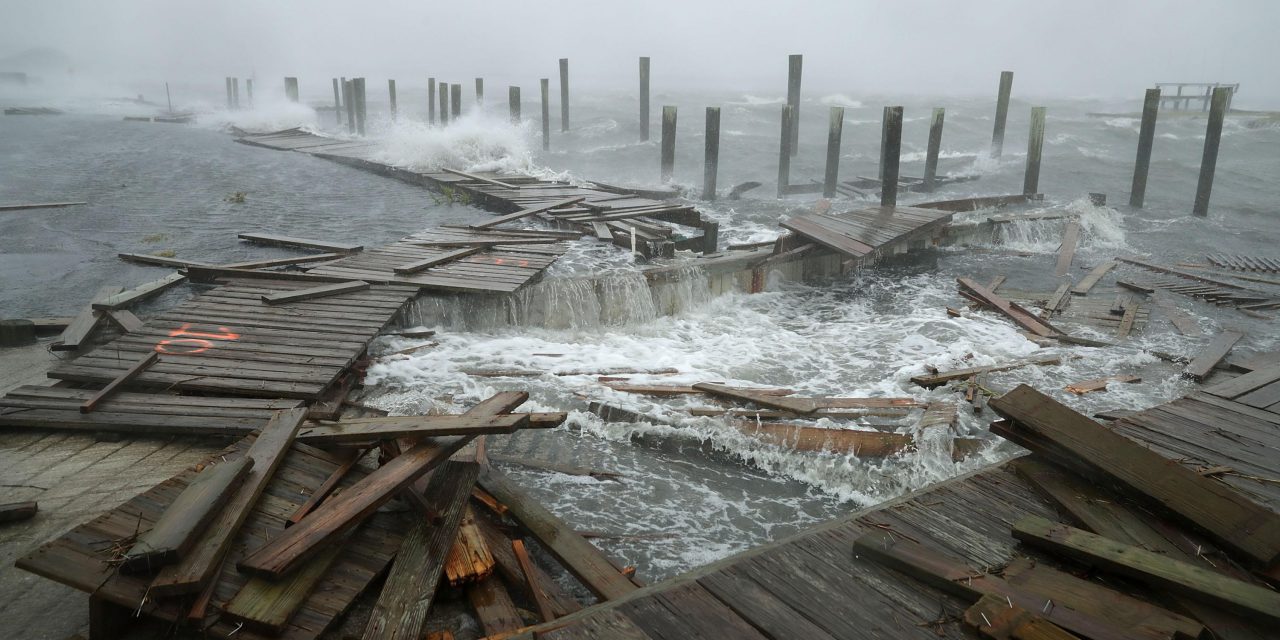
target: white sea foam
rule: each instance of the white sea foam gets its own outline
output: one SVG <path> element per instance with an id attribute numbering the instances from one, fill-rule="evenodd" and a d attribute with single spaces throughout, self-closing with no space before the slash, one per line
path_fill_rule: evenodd
<path id="1" fill-rule="evenodd" d="M 402 120 L 379 127 L 369 133 L 380 146 L 373 158 L 393 165 L 419 171 L 430 171 L 451 168 L 473 171 L 528 172 L 533 168 L 532 156 L 527 140 L 527 130 L 504 119 L 471 111 L 451 123 L 448 127 L 433 126 L 418 121 Z"/>
<path id="2" fill-rule="evenodd" d="M 837 94 L 832 94 L 821 97 L 818 101 L 821 104 L 828 106 L 838 106 L 852 108 L 862 108 L 864 104 L 860 101 L 843 94 Z"/>

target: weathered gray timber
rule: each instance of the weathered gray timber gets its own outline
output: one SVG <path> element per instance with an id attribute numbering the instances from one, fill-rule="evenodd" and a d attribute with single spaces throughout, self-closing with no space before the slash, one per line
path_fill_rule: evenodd
<path id="1" fill-rule="evenodd" d="M 660 176 L 663 183 L 667 183 L 671 181 L 674 169 L 675 145 L 677 114 L 677 108 L 673 106 L 664 106 L 662 112 L 662 127 L 660 161 L 661 169 Z"/>
<path id="2" fill-rule="evenodd" d="M 706 114 L 704 157 L 704 177 L 703 200 L 715 200 L 717 184 L 720 129 L 720 107 L 706 107 Z"/>
<path id="3" fill-rule="evenodd" d="M 799 113 L 803 56 L 799 54 L 793 54 L 788 57 L 788 77 L 787 104 L 791 108 L 790 135 L 788 142 L 789 153 L 792 157 L 797 154 L 798 143 Z"/>
<path id="4" fill-rule="evenodd" d="M 449 99 L 449 84 L 443 81 L 438 84 L 439 94 L 439 121 L 442 126 L 447 125 L 449 121 L 450 100 Z"/>
<path id="5" fill-rule="evenodd" d="M 345 108 L 347 119 L 347 129 L 349 135 L 354 135 L 356 131 L 355 102 L 354 97 L 354 80 L 343 80 L 342 81 L 343 102 L 345 103 Z"/>
<path id="6" fill-rule="evenodd" d="M 1204 147 L 1200 172 L 1193 209 L 1193 214 L 1207 217 L 1209 204 L 1214 178 L 1223 122 L 1232 93 L 1230 87 L 1219 87 L 1214 89 L 1206 130 Z"/>
<path id="7" fill-rule="evenodd" d="M 899 106 L 885 108 L 883 124 L 884 140 L 881 161 L 882 170 L 881 207 L 896 207 L 900 163 L 903 107 Z"/>
<path id="8" fill-rule="evenodd" d="M 542 78 L 540 81 L 541 104 L 542 141 L 544 150 L 549 150 L 550 146 L 550 130 L 549 93 L 549 78 Z"/>
<path id="9" fill-rule="evenodd" d="M 845 112 L 844 107 L 831 107 L 829 118 L 829 129 L 826 154 L 823 189 L 823 197 L 830 198 L 835 196 L 838 182 L 839 164 L 843 124 Z"/>
<path id="10" fill-rule="evenodd" d="M 649 140 L 650 118 L 650 57 L 639 57 L 639 94 L 640 142 Z"/>
<path id="11" fill-rule="evenodd" d="M 568 58 L 560 58 L 559 63 L 560 91 L 560 100 L 561 122 L 562 132 L 568 132 L 570 127 L 569 122 L 569 83 Z"/>
<path id="12" fill-rule="evenodd" d="M 484 101 L 484 83 L 483 78 L 477 77 L 475 80 L 475 100 L 477 108 L 483 109 Z"/>
<path id="13" fill-rule="evenodd" d="M 933 108 L 930 124 L 930 128 L 923 179 L 923 191 L 932 192 L 936 187 L 936 176 L 945 116 L 945 108 Z"/>
<path id="14" fill-rule="evenodd" d="M 1013 71 L 1002 71 L 1000 77 L 997 103 L 991 147 L 991 156 L 997 158 L 1002 155 L 1007 117 L 1013 79 Z"/>
<path id="15" fill-rule="evenodd" d="M 342 121 L 342 101 L 340 97 L 341 91 L 339 80 L 338 78 L 332 78 L 332 84 L 334 100 L 335 123 L 340 125 Z"/>
<path id="16" fill-rule="evenodd" d="M 1136 208 L 1143 207 L 1153 145 L 1155 128 L 1160 104 L 1160 88 L 1146 90 L 1144 100 L 1141 124 L 1138 141 L 1135 164 L 1130 197 L 1130 206 Z"/>
<path id="17" fill-rule="evenodd" d="M 436 124 L 436 79 L 433 77 L 428 77 L 428 98 L 427 102 L 428 106 L 428 124 L 432 125 Z"/>
<path id="18" fill-rule="evenodd" d="M 251 109 L 253 106 L 253 79 L 250 78 L 245 81 L 248 105 Z M 169 108 L 170 113 L 172 113 L 172 105 L 170 101 Z M 168 89 L 166 83 L 166 94 L 168 98 Z"/>
<path id="19" fill-rule="evenodd" d="M 388 79 L 388 88 L 390 112 L 391 119 L 394 121 L 397 117 L 397 97 L 395 79 Z"/>
<path id="20" fill-rule="evenodd" d="M 1029 195 L 1037 193 L 1044 136 L 1046 107 L 1033 107 L 1031 113 L 1031 120 L 1024 178 L 1024 194 Z"/>
<path id="21" fill-rule="evenodd" d="M 509 86 L 509 114 L 512 124 L 519 125 L 521 121 L 521 102 L 520 87 L 516 86 Z"/>
<path id="22" fill-rule="evenodd" d="M 462 93 L 461 88 L 461 84 L 452 84 L 450 88 L 451 118 L 455 121 L 461 117 Z"/>
<path id="23" fill-rule="evenodd" d="M 298 78 L 294 77 L 285 77 L 284 79 L 286 96 L 289 101 L 295 103 L 299 101 L 299 93 Z"/>
<path id="24" fill-rule="evenodd" d="M 791 105 L 785 105 L 782 110 L 781 131 L 779 152 L 777 186 L 777 197 L 782 198 L 786 193 L 789 183 L 792 140 L 793 111 Z"/>
<path id="25" fill-rule="evenodd" d="M 357 134 L 363 136 L 366 132 L 366 120 L 367 116 L 366 103 L 366 79 L 362 77 L 353 79 L 353 87 L 356 106 Z"/>

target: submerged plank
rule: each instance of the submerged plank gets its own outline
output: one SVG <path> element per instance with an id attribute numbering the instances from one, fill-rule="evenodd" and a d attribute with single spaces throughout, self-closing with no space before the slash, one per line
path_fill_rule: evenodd
<path id="1" fill-rule="evenodd" d="M 742 402 L 754 403 L 762 407 L 787 411 L 799 414 L 810 414 L 815 412 L 819 406 L 812 399 L 804 398 L 791 398 L 758 392 L 750 389 L 730 387 L 715 383 L 700 383 L 692 385 L 693 389 L 712 395 Z"/>
<path id="2" fill-rule="evenodd" d="M 378 417 L 349 419 L 312 425 L 301 430 L 298 435 L 299 440 L 320 446 L 343 442 L 363 442 L 375 440 L 408 437 L 414 438 L 457 435 L 473 435 L 508 433 L 533 426 L 529 414 L 510 414 L 487 417 L 478 417 L 451 415 Z M 544 422 L 535 426 L 545 428 L 554 427 L 558 423 Z M 560 414 L 562 423 L 564 414 Z"/>
<path id="3" fill-rule="evenodd" d="M 1196 355 L 1183 371 L 1183 376 L 1198 381 L 1203 381 L 1239 340 L 1243 338 L 1243 333 L 1231 331 L 1224 331 L 1213 338 L 1203 351 Z"/>
<path id="4" fill-rule="evenodd" d="M 911 382 L 926 388 L 935 388 L 953 380 L 967 379 L 973 376 L 988 373 L 1012 370 L 1031 365 L 1049 366 L 1061 364 L 1061 356 L 1053 355 L 1036 357 L 1008 363 L 926 374 L 912 377 Z"/>

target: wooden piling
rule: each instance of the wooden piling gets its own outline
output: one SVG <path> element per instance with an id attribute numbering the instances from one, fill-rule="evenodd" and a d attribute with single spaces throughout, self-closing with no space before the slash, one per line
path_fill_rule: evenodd
<path id="1" fill-rule="evenodd" d="M 1193 209 L 1194 215 L 1207 216 L 1210 198 L 1215 172 L 1222 127 L 1232 91 L 1230 87 L 1216 87 L 1213 92 L 1206 131 L 1204 148 L 1200 173 Z"/>
<path id="2" fill-rule="evenodd" d="M 354 80 L 348 80 L 342 79 L 343 99 L 345 106 L 348 134 L 355 134 L 355 103 L 353 98 L 354 94 Z"/>
<path id="3" fill-rule="evenodd" d="M 353 85 L 356 108 L 357 133 L 362 136 L 366 134 L 366 119 L 367 115 L 366 106 L 366 79 L 362 77 L 353 79 Z"/>
<path id="4" fill-rule="evenodd" d="M 1024 178 L 1024 195 L 1030 195 L 1038 193 L 1038 186 L 1043 145 L 1046 111 L 1046 107 L 1033 107 L 1031 113 L 1031 120 Z"/>
<path id="5" fill-rule="evenodd" d="M 997 105 L 991 147 L 991 157 L 1000 157 L 1002 153 L 1007 116 L 1013 78 L 1013 71 L 1002 71 L 1000 76 Z"/>
<path id="6" fill-rule="evenodd" d="M 706 107 L 704 158 L 704 181 L 703 200 L 715 200 L 717 187 L 719 142 L 720 132 L 720 107 Z"/>
<path id="7" fill-rule="evenodd" d="M 544 150 L 549 150 L 549 134 L 550 128 L 549 117 L 549 78 L 540 79 L 541 101 L 542 138 Z"/>
<path id="8" fill-rule="evenodd" d="M 170 91 L 168 82 L 165 82 L 166 96 L 167 103 L 168 107 L 168 112 L 171 113 L 173 112 Z M 250 99 L 251 97 L 251 88 L 250 90 Z M 251 83 L 249 86 L 251 87 Z"/>
<path id="9" fill-rule="evenodd" d="M 249 78 L 245 80 L 246 90 L 246 95 L 247 99 L 248 107 L 252 109 L 253 107 L 253 78 Z M 166 88 L 166 92 L 168 95 L 167 86 Z M 171 104 L 170 106 L 170 111 L 172 111 Z"/>
<path id="10" fill-rule="evenodd" d="M 238 77 L 232 77 L 232 86 L 233 104 L 235 109 L 240 109 L 240 102 L 239 89 L 240 85 Z"/>
<path id="11" fill-rule="evenodd" d="M 791 148 L 792 139 L 791 130 L 793 122 L 792 105 L 785 105 L 782 110 L 781 130 L 778 168 L 777 191 L 777 197 L 781 198 L 785 195 L 789 183 Z"/>
<path id="12" fill-rule="evenodd" d="M 936 176 L 945 116 L 945 108 L 934 108 L 932 113 L 923 180 L 923 187 L 926 192 L 932 192 L 936 187 Z"/>
<path id="13" fill-rule="evenodd" d="M 299 101 L 299 94 L 298 79 L 295 77 L 285 77 L 285 92 L 288 100 L 295 103 Z"/>
<path id="14" fill-rule="evenodd" d="M 674 164 L 677 111 L 676 106 L 664 106 L 662 110 L 661 154 L 661 179 L 663 183 L 669 182 L 673 177 Z"/>
<path id="15" fill-rule="evenodd" d="M 718 232 L 719 226 L 718 222 L 708 221 L 703 221 L 701 225 L 703 232 L 702 251 L 704 255 L 716 253 L 718 249 Z"/>
<path id="16" fill-rule="evenodd" d="M 450 88 L 451 118 L 455 121 L 460 118 L 461 112 L 461 103 L 462 93 L 460 84 L 452 84 Z"/>
<path id="17" fill-rule="evenodd" d="M 792 108 L 791 115 L 789 149 L 790 155 L 795 156 L 798 151 L 798 132 L 801 83 L 803 56 L 799 54 L 791 54 L 788 59 L 788 83 L 787 104 Z"/>
<path id="18" fill-rule="evenodd" d="M 397 117 L 397 102 L 396 85 L 394 79 L 388 79 L 388 86 L 390 110 L 391 119 L 394 121 Z"/>
<path id="19" fill-rule="evenodd" d="M 569 91 L 568 58 L 559 58 L 561 120 L 562 132 L 569 132 Z"/>
<path id="20" fill-rule="evenodd" d="M 883 175 L 881 187 L 881 207 L 895 207 L 897 198 L 903 115 L 903 107 L 899 106 L 885 108 L 883 124 L 883 138 L 885 142 L 882 148 L 881 164 L 883 168 Z"/>
<path id="21" fill-rule="evenodd" d="M 336 120 L 336 124 L 340 125 L 342 120 L 342 102 L 340 98 L 340 86 L 338 78 L 332 78 L 332 85 L 334 97 L 334 107 Z"/>
<path id="22" fill-rule="evenodd" d="M 509 86 L 509 111 L 512 124 L 519 125 L 521 121 L 521 102 L 520 87 L 516 86 Z"/>
<path id="23" fill-rule="evenodd" d="M 882 108 L 882 132 L 879 156 L 877 179 L 883 181 L 885 172 L 884 151 L 888 142 L 887 140 L 888 130 L 885 124 L 890 119 L 890 107 L 886 106 Z"/>
<path id="24" fill-rule="evenodd" d="M 227 76 L 229 77 L 225 77 L 226 101 L 226 106 L 228 111 L 233 110 L 233 104 L 231 84 L 231 77 Z"/>
<path id="25" fill-rule="evenodd" d="M 436 122 L 436 79 L 432 77 L 428 79 L 428 120 L 429 124 L 434 125 Z"/>
<path id="26" fill-rule="evenodd" d="M 1145 90 L 1145 95 L 1133 177 L 1130 198 L 1130 206 L 1134 208 L 1142 208 L 1144 204 L 1147 179 L 1149 171 L 1151 154 L 1153 149 L 1154 133 L 1159 107 L 1161 91 L 1159 88 Z"/>
<path id="27" fill-rule="evenodd" d="M 477 77 L 475 80 L 475 102 L 478 108 L 483 108 L 484 98 L 483 78 Z"/>
<path id="28" fill-rule="evenodd" d="M 640 122 L 640 141 L 644 142 L 649 139 L 650 121 L 650 57 L 639 57 L 639 64 L 640 96 L 639 114 Z"/>
<path id="29" fill-rule="evenodd" d="M 449 110 L 450 108 L 449 93 L 450 84 L 442 81 L 438 84 L 439 98 L 439 121 L 442 127 L 449 123 Z"/>
<path id="30" fill-rule="evenodd" d="M 829 117 L 829 128 L 827 146 L 826 163 L 824 175 L 823 194 L 824 198 L 831 198 L 835 196 L 838 179 L 842 132 L 845 111 L 844 107 L 831 107 Z"/>

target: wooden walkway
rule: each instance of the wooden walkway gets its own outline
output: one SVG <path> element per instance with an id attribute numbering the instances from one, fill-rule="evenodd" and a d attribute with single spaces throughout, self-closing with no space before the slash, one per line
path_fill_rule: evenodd
<path id="1" fill-rule="evenodd" d="M 781 226 L 813 242 L 835 251 L 860 264 L 888 254 L 904 251 L 913 245 L 923 243 L 933 236 L 940 234 L 943 226 L 951 220 L 953 214 L 946 211 L 908 207 L 869 207 L 835 215 L 818 213 L 796 216 L 781 223 Z"/>
<path id="2" fill-rule="evenodd" d="M 716 239 L 715 223 L 705 222 L 698 211 L 691 206 L 652 199 L 634 191 L 606 185 L 582 186 L 542 180 L 530 176 L 468 173 L 450 169 L 422 172 L 391 166 L 379 158 L 380 148 L 376 142 L 364 140 L 345 140 L 321 136 L 295 129 L 264 134 L 248 134 L 237 138 L 237 142 L 270 149 L 305 153 L 428 187 L 454 198 L 503 214 L 534 210 L 528 217 L 536 217 L 559 228 L 575 230 L 627 248 L 631 247 L 631 234 L 635 232 L 637 250 L 647 257 L 672 256 L 677 248 L 713 252 Z M 547 210 L 538 210 L 567 200 L 576 200 Z"/>
<path id="3" fill-rule="evenodd" d="M 1127 544 L 1138 544 L 1238 581 L 1259 584 L 1203 536 L 1131 503 L 1129 499 L 1053 466 L 1036 454 L 949 481 L 795 536 L 751 550 L 536 628 L 521 639 L 560 640 L 612 637 L 637 639 L 714 638 L 970 638 L 985 622 L 969 609 L 984 594 L 1085 637 L 1144 638 L 1202 637 L 1206 627 L 1219 638 L 1273 638 L 1274 626 L 1227 612 L 1200 597 L 1177 595 L 1171 603 L 1159 589 L 1087 574 L 1055 555 L 1019 542 L 1012 533 L 1029 516 L 1065 521 Z M 1169 459 L 1173 465 L 1217 477 L 1267 508 L 1280 508 L 1280 404 L 1267 404 L 1280 389 L 1280 367 L 1256 372 L 1117 421 L 1114 430 Z M 1267 409 L 1237 402 L 1244 397 Z"/>

